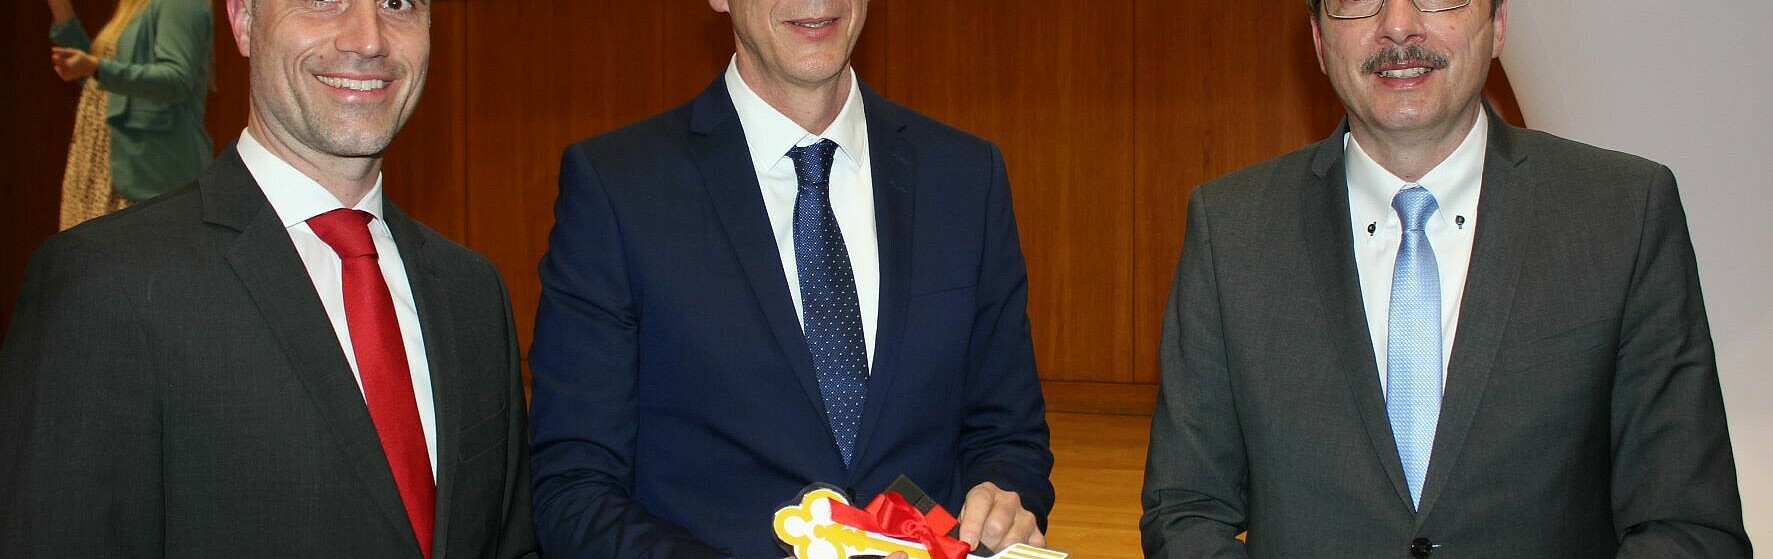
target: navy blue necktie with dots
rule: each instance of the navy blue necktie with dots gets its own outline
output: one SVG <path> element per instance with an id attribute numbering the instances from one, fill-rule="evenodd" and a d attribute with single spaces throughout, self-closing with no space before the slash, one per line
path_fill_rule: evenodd
<path id="1" fill-rule="evenodd" d="M 829 200 L 829 175 L 837 145 L 828 138 L 813 145 L 791 148 L 788 153 L 795 165 L 798 185 L 793 228 L 797 270 L 802 300 L 803 330 L 836 445 L 846 466 L 851 462 L 865 400 L 868 369 L 866 348 L 854 275 L 843 236 Z"/>

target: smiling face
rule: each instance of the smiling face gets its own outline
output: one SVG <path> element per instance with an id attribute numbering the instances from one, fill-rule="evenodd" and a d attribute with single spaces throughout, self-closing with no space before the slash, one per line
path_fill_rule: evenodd
<path id="1" fill-rule="evenodd" d="M 379 156 L 413 111 L 424 85 L 429 54 L 430 0 L 228 0 L 228 7 L 235 37 L 242 54 L 249 57 L 254 136 L 304 153 L 305 157 L 359 158 Z"/>
<path id="2" fill-rule="evenodd" d="M 737 55 L 741 73 L 754 89 L 792 89 L 813 90 L 835 84 L 848 66 L 850 56 L 863 27 L 867 9 L 867 0 L 710 0 L 710 5 L 717 11 L 730 13 L 737 44 Z"/>
<path id="3" fill-rule="evenodd" d="M 1441 12 L 1423 13 L 1409 0 L 1391 0 L 1373 17 L 1343 20 L 1320 15 L 1312 19 L 1313 37 L 1321 67 L 1349 112 L 1350 126 L 1359 137 L 1375 135 L 1403 139 L 1451 137 L 1461 135 L 1473 123 L 1481 102 L 1481 93 L 1493 58 L 1501 53 L 1506 28 L 1507 4 L 1501 5 L 1491 17 L 1491 0 L 1477 0 L 1465 7 Z"/>

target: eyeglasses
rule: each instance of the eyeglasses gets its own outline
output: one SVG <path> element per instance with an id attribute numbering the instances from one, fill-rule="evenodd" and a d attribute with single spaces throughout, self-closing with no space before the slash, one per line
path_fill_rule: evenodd
<path id="1" fill-rule="evenodd" d="M 1343 19 L 1357 19 L 1370 17 L 1378 13 L 1383 7 L 1386 0 L 1326 0 L 1326 13 L 1330 18 Z M 1447 11 L 1464 7 L 1470 4 L 1472 0 L 1410 0 L 1419 11 L 1429 13 Z"/>

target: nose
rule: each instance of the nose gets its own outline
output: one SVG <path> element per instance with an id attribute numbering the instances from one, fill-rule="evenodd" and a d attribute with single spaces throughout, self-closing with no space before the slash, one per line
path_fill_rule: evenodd
<path id="1" fill-rule="evenodd" d="M 382 19 L 377 2 L 351 2 L 345 13 L 340 15 L 340 31 L 335 41 L 335 45 L 340 51 L 353 53 L 365 57 L 381 57 L 385 51 L 386 45 Z"/>
<path id="2" fill-rule="evenodd" d="M 1380 12 L 1374 16 L 1375 23 L 1380 26 L 1380 34 L 1383 39 L 1393 44 L 1402 45 L 1421 40 L 1425 37 L 1424 14 L 1416 6 L 1413 0 L 1388 0 L 1383 4 Z"/>

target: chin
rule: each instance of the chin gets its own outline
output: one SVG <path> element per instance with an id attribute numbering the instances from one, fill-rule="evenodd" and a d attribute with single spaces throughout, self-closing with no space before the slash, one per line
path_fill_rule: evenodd
<path id="1" fill-rule="evenodd" d="M 840 56 L 832 55 L 819 54 L 810 55 L 799 60 L 794 66 L 796 76 L 811 81 L 822 81 L 830 79 L 841 73 L 845 66 L 846 59 Z"/>
<path id="2" fill-rule="evenodd" d="M 1411 104 L 1392 104 L 1388 106 L 1376 107 L 1374 122 L 1378 123 L 1387 128 L 1396 129 L 1406 129 L 1422 125 L 1433 118 L 1433 112 L 1429 108 Z"/>
<path id="3" fill-rule="evenodd" d="M 334 155 L 344 157 L 371 157 L 378 156 L 383 153 L 391 141 L 393 133 L 364 132 L 359 134 L 345 135 L 333 135 L 327 139 L 326 151 Z"/>

